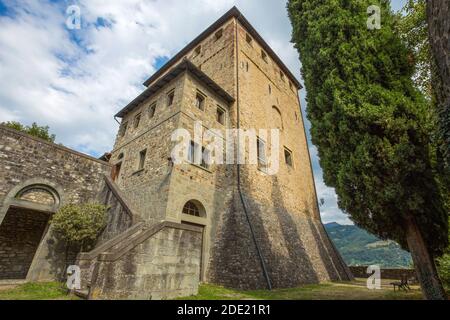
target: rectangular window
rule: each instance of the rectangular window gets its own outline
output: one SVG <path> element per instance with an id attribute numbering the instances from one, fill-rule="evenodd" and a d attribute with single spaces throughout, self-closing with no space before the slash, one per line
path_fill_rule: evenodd
<path id="1" fill-rule="evenodd" d="M 292 153 L 289 149 L 285 148 L 284 150 L 285 162 L 288 166 L 292 167 L 293 165 Z"/>
<path id="2" fill-rule="evenodd" d="M 209 168 L 210 160 L 210 152 L 205 147 L 201 147 L 196 143 L 192 140 L 189 146 L 188 156 L 188 160 L 190 163 L 199 165 L 204 168 L 207 169 Z M 201 149 L 201 155 L 200 163 L 196 162 L 196 157 L 198 157 L 198 151 L 199 153 Z"/>
<path id="3" fill-rule="evenodd" d="M 154 117 L 156 110 L 156 102 L 155 102 L 151 104 L 149 108 L 149 117 L 150 119 Z"/>
<path id="4" fill-rule="evenodd" d="M 129 123 L 125 122 L 121 125 L 120 134 L 121 137 L 125 136 L 127 130 L 128 124 Z"/>
<path id="5" fill-rule="evenodd" d="M 210 163 L 210 154 L 209 150 L 208 150 L 204 147 L 202 147 L 202 153 L 201 166 L 206 169 L 209 169 Z"/>
<path id="6" fill-rule="evenodd" d="M 220 39 L 222 37 L 223 33 L 223 29 L 218 30 L 215 34 L 215 39 L 216 41 Z"/>
<path id="7" fill-rule="evenodd" d="M 192 163 L 194 163 L 195 155 L 195 143 L 192 141 L 191 141 L 189 146 L 188 155 L 188 161 Z"/>
<path id="8" fill-rule="evenodd" d="M 142 150 L 139 154 L 139 160 L 138 171 L 144 169 L 145 162 L 146 158 L 146 154 L 147 150 L 145 149 L 146 150 Z"/>
<path id="9" fill-rule="evenodd" d="M 253 38 L 252 40 L 252 38 L 247 32 L 246 37 L 246 42 L 251 45 L 252 45 Z"/>
<path id="10" fill-rule="evenodd" d="M 138 128 L 140 123 L 141 117 L 141 113 L 140 113 L 136 115 L 134 119 L 134 128 Z"/>
<path id="11" fill-rule="evenodd" d="M 263 60 L 267 63 L 268 63 L 268 59 L 267 54 L 264 50 L 261 50 L 261 56 Z"/>
<path id="12" fill-rule="evenodd" d="M 217 117 L 216 119 L 220 124 L 225 125 L 226 119 L 226 112 L 222 107 L 218 106 L 217 107 Z"/>
<path id="13" fill-rule="evenodd" d="M 167 106 L 172 106 L 172 105 L 174 102 L 174 90 L 173 90 L 169 92 L 167 96 Z"/>
<path id="14" fill-rule="evenodd" d="M 266 160 L 266 156 L 265 143 L 262 139 L 258 137 L 257 140 L 257 150 L 258 166 L 261 167 L 265 167 L 267 163 Z"/>
<path id="15" fill-rule="evenodd" d="M 204 111 L 205 99 L 205 97 L 202 93 L 198 92 L 197 91 L 196 98 L 196 107 L 201 110 Z"/>

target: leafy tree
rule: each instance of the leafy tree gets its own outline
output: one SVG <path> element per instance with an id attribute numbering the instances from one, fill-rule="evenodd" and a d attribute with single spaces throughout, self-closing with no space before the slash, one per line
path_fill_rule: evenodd
<path id="1" fill-rule="evenodd" d="M 401 13 L 399 12 L 397 28 L 400 36 L 410 51 L 411 55 L 410 58 L 415 64 L 416 69 L 413 79 L 422 92 L 426 95 L 429 100 L 432 96 L 431 73 L 431 66 L 432 62 L 430 45 L 428 39 L 428 26 L 426 18 L 426 0 L 408 0 Z"/>
<path id="2" fill-rule="evenodd" d="M 415 70 L 409 51 L 396 32 L 396 19 L 387 0 L 333 0 L 289 0 L 288 11 L 293 27 L 293 40 L 302 60 L 302 72 L 307 92 L 308 117 L 312 124 L 311 133 L 313 143 L 317 146 L 326 184 L 335 188 L 339 201 L 340 208 L 347 212 L 356 224 L 384 239 L 395 240 L 410 251 L 412 256 L 425 297 L 431 299 L 445 299 L 445 293 L 439 280 L 433 258 L 440 255 L 447 244 L 447 215 L 429 158 L 429 134 L 426 127 L 427 103 L 411 79 Z M 381 10 L 382 24 L 380 29 L 370 30 L 367 26 L 367 9 L 377 2 Z"/>
<path id="3" fill-rule="evenodd" d="M 51 224 L 54 231 L 64 240 L 70 245 L 81 246 L 82 249 L 93 244 L 102 230 L 106 225 L 106 217 L 107 207 L 100 204 L 83 204 L 79 205 L 73 204 L 69 204 L 60 208 L 56 214 L 52 217 Z"/>
<path id="4" fill-rule="evenodd" d="M 413 79 L 419 89 L 426 95 L 429 106 L 428 119 L 429 130 L 432 134 L 431 137 L 433 146 L 432 150 L 435 170 L 439 171 L 439 175 L 446 181 L 442 181 L 442 185 L 450 185 L 449 180 L 450 171 L 448 167 L 450 163 L 449 159 L 450 153 L 448 139 L 448 131 L 450 127 L 450 121 L 444 119 L 449 117 L 449 111 L 445 117 L 445 108 L 439 104 L 439 90 L 441 86 L 439 79 L 439 71 L 432 53 L 429 37 L 429 27 L 427 19 L 427 2 L 424 0 L 409 0 L 398 17 L 399 21 L 397 27 L 399 34 L 411 53 L 411 57 L 414 62 L 416 70 Z M 448 190 L 444 190 L 444 194 L 449 194 Z"/>
<path id="5" fill-rule="evenodd" d="M 450 21 L 449 16 L 450 0 L 428 0 L 426 5 L 429 36 L 429 41 L 433 58 L 432 63 L 434 67 L 432 80 L 434 88 L 434 96 L 436 104 L 436 111 L 439 122 L 439 132 L 441 151 L 447 166 L 450 170 L 450 45 L 449 41 L 450 33 Z"/>
<path id="6" fill-rule="evenodd" d="M 55 141 L 56 136 L 54 134 L 50 134 L 49 131 L 49 126 L 40 126 L 36 124 L 38 123 L 33 122 L 31 126 L 25 126 L 18 122 L 12 121 L 7 121 L 9 122 L 5 122 L 1 123 L 2 125 L 31 135 L 42 139 L 50 142 L 54 143 Z"/>

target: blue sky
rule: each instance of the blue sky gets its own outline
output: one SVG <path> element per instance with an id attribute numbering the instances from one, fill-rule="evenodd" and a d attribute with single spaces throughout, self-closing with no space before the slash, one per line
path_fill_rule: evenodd
<path id="1" fill-rule="evenodd" d="M 142 82 L 158 69 L 171 57 L 231 7 L 236 5 L 301 81 L 299 56 L 290 42 L 291 28 L 286 12 L 284 0 L 158 0 L 151 1 L 139 0 L 80 0 L 76 1 L 38 0 L 0 0 L 0 102 L 0 122 L 13 120 L 28 124 L 34 121 L 48 125 L 57 136 L 57 141 L 76 150 L 97 156 L 111 149 L 118 126 L 112 116 L 143 90 Z M 315 147 L 310 144 L 310 149 L 318 196 L 326 201 L 320 211 L 324 222 L 335 221 L 349 225 L 350 220 L 338 209 L 334 190 L 324 185 Z M 81 8 L 81 30 L 71 30 L 66 27 L 66 8 L 72 4 Z M 398 10 L 403 6 L 406 0 L 392 0 L 393 9 Z M 306 107 L 304 88 L 300 93 L 302 108 Z M 307 130 L 310 125 L 305 118 Z"/>

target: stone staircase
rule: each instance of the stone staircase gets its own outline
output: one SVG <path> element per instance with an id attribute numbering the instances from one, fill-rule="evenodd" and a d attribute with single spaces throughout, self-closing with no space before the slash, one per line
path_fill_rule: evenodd
<path id="1" fill-rule="evenodd" d="M 86 299 L 97 298 L 97 294 L 92 292 L 102 292 L 105 283 L 102 279 L 110 274 L 108 266 L 113 265 L 118 266 L 115 270 L 121 265 L 120 261 L 132 259 L 133 255 L 148 254 L 140 249 L 135 250 L 129 258 L 123 256 L 145 242 L 152 241 L 156 241 L 153 246 L 157 253 L 167 248 L 158 247 L 158 240 L 155 235 L 159 234 L 162 237 L 166 237 L 163 243 L 174 241 L 173 239 L 183 239 L 183 236 L 176 237 L 176 233 L 188 233 L 192 236 L 184 235 L 191 239 L 193 234 L 201 235 L 202 229 L 197 227 L 167 221 L 163 221 L 155 225 L 144 222 L 133 212 L 127 204 L 119 189 L 109 177 L 105 177 L 105 185 L 109 190 L 107 199 L 111 199 L 111 193 L 116 199 L 115 204 L 123 207 L 120 211 L 113 208 L 112 212 L 121 212 L 124 210 L 129 214 L 133 223 L 126 229 L 120 233 L 112 232 L 113 236 L 96 246 L 92 251 L 80 253 L 77 258 L 76 264 L 81 268 L 81 289 L 74 292 L 77 296 Z M 182 251 L 188 240 L 182 240 L 182 242 L 173 244 L 171 248 L 173 248 L 172 255 L 168 260 L 184 255 L 189 255 L 187 251 Z M 163 259 L 160 255 L 156 261 L 151 261 L 152 266 L 158 264 L 157 269 L 164 268 L 170 264 L 173 269 L 173 261 L 165 262 L 165 253 Z M 158 271 L 146 276 L 151 278 L 166 277 L 160 275 Z M 191 270 L 186 273 L 198 282 L 198 274 L 193 276 Z M 181 268 L 184 268 L 184 261 L 186 261 L 186 256 L 180 257 Z M 201 241 L 192 247 L 195 248 L 201 248 Z M 123 219 L 110 219 L 110 221 L 123 221 Z M 127 277 L 140 276 L 136 275 L 128 274 Z M 201 240 L 191 240 L 195 242 Z M 198 256 L 199 263 L 200 252 Z"/>

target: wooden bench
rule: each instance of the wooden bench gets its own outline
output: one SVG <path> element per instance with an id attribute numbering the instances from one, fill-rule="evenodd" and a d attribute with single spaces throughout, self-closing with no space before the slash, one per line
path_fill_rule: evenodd
<path id="1" fill-rule="evenodd" d="M 400 281 L 391 282 L 390 284 L 393 285 L 394 290 L 395 292 L 397 287 L 399 289 L 397 290 L 402 290 L 406 291 L 411 290 L 410 285 L 409 287 L 407 275 L 403 274 L 405 275 L 402 275 Z"/>

